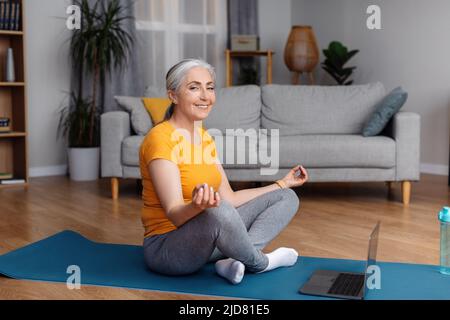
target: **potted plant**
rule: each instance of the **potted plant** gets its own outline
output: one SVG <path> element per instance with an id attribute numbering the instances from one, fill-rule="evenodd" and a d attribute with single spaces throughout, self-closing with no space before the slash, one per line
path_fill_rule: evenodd
<path id="1" fill-rule="evenodd" d="M 352 74 L 356 67 L 345 67 L 345 64 L 360 50 L 354 50 L 350 51 L 341 43 L 337 41 L 332 41 L 329 45 L 328 49 L 324 49 L 323 52 L 326 58 L 324 62 L 321 65 L 324 70 L 332 77 L 334 78 L 339 85 L 351 85 L 353 82 L 353 80 L 347 80 Z"/>
<path id="2" fill-rule="evenodd" d="M 93 108 L 90 100 L 84 99 L 78 95 L 72 92 L 70 95 L 69 103 L 60 110 L 60 121 L 58 127 L 58 133 L 67 138 L 68 146 L 68 155 L 70 174 L 71 179 L 77 181 L 89 181 L 98 179 L 99 165 L 99 118 L 98 111 Z M 91 118 L 95 120 L 91 127 Z M 91 133 L 91 128 L 93 129 L 92 138 L 90 137 Z M 92 113 L 97 111 L 97 115 Z"/>
<path id="3" fill-rule="evenodd" d="M 99 177 L 100 139 L 100 123 L 99 119 L 104 107 L 97 104 L 98 91 L 103 92 L 107 74 L 115 68 L 121 68 L 126 65 L 133 43 L 133 38 L 123 27 L 123 22 L 134 17 L 124 15 L 124 7 L 116 0 L 98 0 L 91 6 L 92 1 L 84 0 L 78 0 L 74 3 L 81 8 L 81 29 L 73 31 L 70 41 L 70 54 L 73 71 L 78 75 L 79 87 L 78 92 L 71 92 L 69 102 L 61 111 L 58 132 L 68 139 L 69 170 L 71 179 L 79 181 L 95 180 Z M 88 98 L 84 98 L 83 91 L 83 74 L 92 75 L 92 95 Z"/>

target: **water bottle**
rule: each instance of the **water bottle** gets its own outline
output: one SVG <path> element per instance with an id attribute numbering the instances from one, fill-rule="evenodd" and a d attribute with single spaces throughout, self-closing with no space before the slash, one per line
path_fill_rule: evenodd
<path id="1" fill-rule="evenodd" d="M 440 272 L 443 274 L 450 275 L 450 207 L 443 207 L 438 216 L 440 223 Z"/>

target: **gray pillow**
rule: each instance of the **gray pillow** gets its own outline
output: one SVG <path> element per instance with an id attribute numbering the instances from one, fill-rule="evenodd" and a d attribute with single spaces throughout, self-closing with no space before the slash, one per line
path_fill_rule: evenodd
<path id="1" fill-rule="evenodd" d="M 142 101 L 142 98 L 138 97 L 118 96 L 113 96 L 121 108 L 130 113 L 130 117 L 131 125 L 134 131 L 139 135 L 146 135 L 151 128 L 153 127 L 151 119 Z"/>
<path id="2" fill-rule="evenodd" d="M 366 137 L 370 136 L 374 136 L 380 133 L 385 127 L 391 118 L 397 113 L 407 100 L 408 93 L 401 88 L 402 87 L 398 87 L 393 90 L 378 103 L 373 113 L 365 125 L 362 134 Z"/>

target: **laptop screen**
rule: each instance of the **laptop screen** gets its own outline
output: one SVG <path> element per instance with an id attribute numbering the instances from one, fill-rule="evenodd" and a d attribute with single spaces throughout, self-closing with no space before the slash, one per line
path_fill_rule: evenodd
<path id="1" fill-rule="evenodd" d="M 380 222 L 377 222 L 377 223 L 372 232 L 369 239 L 368 255 L 366 267 L 365 272 L 365 277 L 363 289 L 363 293 L 365 296 L 367 283 L 368 274 L 367 272 L 369 267 L 373 265 L 376 265 L 376 259 L 378 244 L 378 238 L 380 226 Z"/>
<path id="2" fill-rule="evenodd" d="M 372 232 L 369 242 L 368 261 L 368 266 L 377 264 L 376 263 L 376 259 L 378 243 L 379 225 L 379 221 L 376 226 Z"/>

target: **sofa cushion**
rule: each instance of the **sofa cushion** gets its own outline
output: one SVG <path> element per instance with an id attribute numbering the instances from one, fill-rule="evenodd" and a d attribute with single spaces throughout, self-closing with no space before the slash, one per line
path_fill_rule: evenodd
<path id="1" fill-rule="evenodd" d="M 305 134 L 360 134 L 364 125 L 375 109 L 377 103 L 385 96 L 385 90 L 382 83 L 378 82 L 364 85 L 340 86 L 311 86 L 277 85 L 265 85 L 262 89 L 262 114 L 261 119 L 262 127 L 268 129 L 278 129 L 281 136 Z"/>
<path id="2" fill-rule="evenodd" d="M 261 102 L 260 87 L 253 85 L 246 85 L 224 88 L 222 88 L 216 91 L 216 102 L 205 122 L 205 127 L 219 129 L 225 134 L 225 129 L 244 129 L 242 130 L 253 129 L 258 130 L 260 126 Z"/>
<path id="3" fill-rule="evenodd" d="M 134 166 L 139 166 L 139 150 L 141 145 L 144 138 L 144 136 L 134 135 L 136 136 L 130 136 L 125 138 L 122 142 L 121 154 L 122 156 L 122 163 L 123 165 Z"/>
<path id="4" fill-rule="evenodd" d="M 149 130 L 153 127 L 150 117 L 143 104 L 141 97 L 116 96 L 113 96 L 119 105 L 121 107 L 130 114 L 130 119 L 131 125 L 135 133 L 139 135 L 146 135 Z"/>
<path id="5" fill-rule="evenodd" d="M 365 137 L 358 135 L 305 135 L 301 136 L 279 136 L 279 168 L 288 168 L 300 164 L 306 167 L 323 168 L 341 168 L 352 167 L 365 168 L 369 167 L 382 168 L 388 168 L 395 167 L 395 141 L 391 138 L 385 136 Z M 272 150 L 269 137 L 268 144 L 258 144 L 256 161 L 250 160 L 251 153 L 254 158 L 254 149 L 249 149 L 249 145 L 256 143 L 252 137 L 245 137 L 245 144 L 238 143 L 238 137 L 229 138 L 227 147 L 227 137 L 218 137 L 213 135 L 218 153 L 224 168 L 256 168 L 268 166 L 261 164 L 261 155 L 274 161 L 278 157 L 271 157 Z M 139 166 L 139 149 L 144 137 L 140 136 L 131 136 L 125 138 L 122 143 L 122 165 Z M 228 162 L 226 157 L 230 152 L 234 153 L 233 157 L 229 156 Z M 240 161 L 240 157 L 244 157 L 245 161 Z"/>
<path id="6" fill-rule="evenodd" d="M 306 167 L 323 168 L 346 168 L 366 168 L 370 167 L 381 168 L 390 168 L 396 166 L 396 145 L 393 139 L 385 136 L 365 137 L 361 135 L 303 135 L 301 136 L 279 136 L 279 142 L 280 168 L 288 168 L 300 164 Z M 261 143 L 259 152 L 271 155 L 272 149 L 269 143 L 266 145 Z"/>
<path id="7" fill-rule="evenodd" d="M 165 89 L 157 87 L 152 86 L 148 86 L 145 91 L 144 96 L 142 97 L 120 96 L 114 96 L 115 100 L 121 108 L 130 113 L 130 118 L 131 126 L 136 134 L 141 135 L 146 135 L 153 126 L 152 120 L 149 113 L 146 109 L 142 100 L 143 97 L 149 97 L 162 98 L 167 98 L 167 94 Z"/>
<path id="8" fill-rule="evenodd" d="M 235 129 L 240 128 L 246 130 L 251 128 L 258 130 L 260 126 L 261 106 L 261 94 L 260 87 L 255 85 L 246 85 L 242 86 L 238 86 L 222 88 L 216 90 L 216 102 L 205 122 L 205 127 L 218 129 L 224 133 L 226 129 Z M 148 86 L 143 94 L 147 97 L 167 97 L 166 89 L 153 86 Z"/>
<path id="9" fill-rule="evenodd" d="M 398 87 L 393 90 L 377 104 L 376 109 L 367 122 L 364 127 L 362 133 L 364 137 L 374 136 L 382 132 L 385 127 L 389 121 L 400 109 L 406 101 L 409 94 L 400 87 Z"/>
<path id="10" fill-rule="evenodd" d="M 214 135 L 214 131 L 208 131 L 215 141 L 219 160 L 220 160 L 224 168 L 260 168 L 257 157 L 256 159 L 258 147 L 257 145 L 258 139 L 252 135 L 244 136 L 234 135 L 230 136 Z M 132 166 L 139 166 L 139 149 L 144 137 L 136 135 L 127 137 L 122 141 L 121 160 L 123 165 Z"/>

